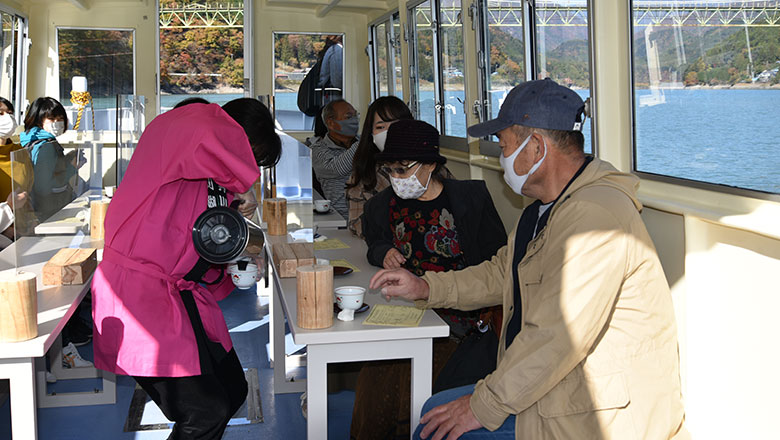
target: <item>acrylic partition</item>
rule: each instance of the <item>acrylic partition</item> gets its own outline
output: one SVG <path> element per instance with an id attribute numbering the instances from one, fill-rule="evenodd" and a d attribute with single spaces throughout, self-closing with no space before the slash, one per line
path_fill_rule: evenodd
<path id="1" fill-rule="evenodd" d="M 89 235 L 89 210 L 91 201 L 102 200 L 102 165 L 101 156 L 102 144 L 95 142 L 86 142 L 79 144 L 66 144 L 61 146 L 55 142 L 45 142 L 30 149 L 24 148 L 11 152 L 11 176 L 12 188 L 4 195 L 14 214 L 13 237 L 17 241 L 27 237 L 51 235 Z"/>
<path id="2" fill-rule="evenodd" d="M 146 124 L 145 117 L 145 97 L 137 95 L 117 95 L 116 111 L 117 123 L 116 140 L 115 185 L 119 186 L 126 171 L 138 141 L 142 134 Z"/>

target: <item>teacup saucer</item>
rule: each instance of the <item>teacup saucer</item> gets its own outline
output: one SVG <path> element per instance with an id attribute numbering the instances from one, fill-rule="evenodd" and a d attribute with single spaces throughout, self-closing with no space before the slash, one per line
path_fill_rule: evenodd
<path id="1" fill-rule="evenodd" d="M 327 214 L 331 212 L 332 208 L 330 208 L 326 211 L 319 211 L 315 209 L 313 209 L 313 212 L 316 214 Z"/>

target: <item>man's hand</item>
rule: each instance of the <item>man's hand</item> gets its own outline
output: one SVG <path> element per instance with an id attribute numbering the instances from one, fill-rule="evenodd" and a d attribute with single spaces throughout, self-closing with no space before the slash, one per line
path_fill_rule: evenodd
<path id="1" fill-rule="evenodd" d="M 471 394 L 460 397 L 453 401 L 439 406 L 432 409 L 423 416 L 420 423 L 425 425 L 420 434 L 422 439 L 426 439 L 434 432 L 433 440 L 441 440 L 445 438 L 449 440 L 455 440 L 465 433 L 483 427 L 474 415 L 469 405 Z"/>
<path id="2" fill-rule="evenodd" d="M 376 273 L 370 281 L 370 288 L 373 289 L 381 288 L 383 294 L 388 300 L 393 297 L 400 297 L 412 301 L 420 299 L 428 299 L 429 295 L 429 287 L 426 281 L 414 275 L 405 269 L 399 269 L 389 270 L 383 269 Z"/>
<path id="3" fill-rule="evenodd" d="M 384 269 L 398 269 L 404 264 L 406 260 L 400 252 L 395 248 L 391 248 L 386 254 L 383 261 L 383 265 Z"/>
<path id="4" fill-rule="evenodd" d="M 251 218 L 255 211 L 258 205 L 255 197 L 253 193 L 250 188 L 250 191 L 243 193 L 236 193 L 234 199 L 241 200 L 241 204 L 236 208 L 244 217 Z"/>

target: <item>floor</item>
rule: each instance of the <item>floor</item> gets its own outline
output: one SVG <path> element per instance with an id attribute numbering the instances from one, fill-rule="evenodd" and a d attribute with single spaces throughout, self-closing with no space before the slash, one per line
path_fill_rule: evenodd
<path id="1" fill-rule="evenodd" d="M 300 406 L 300 394 L 273 394 L 273 372 L 269 365 L 267 351 L 269 322 L 268 290 L 262 289 L 257 293 L 253 290 L 237 290 L 220 303 L 238 355 L 244 368 L 257 368 L 263 419 L 261 423 L 229 426 L 223 438 L 229 440 L 266 438 L 264 439 L 306 439 L 306 421 L 302 414 Z M 108 439 L 127 440 L 166 439 L 171 430 L 166 429 L 132 432 L 123 432 L 135 386 L 134 379 L 124 376 L 117 376 L 117 404 L 59 408 L 38 409 L 38 427 L 39 439 L 74 440 Z M 354 394 L 348 390 L 328 395 L 328 439 L 348 439 Z M 0 390 L 0 440 L 11 439 L 10 416 L 10 406 Z M 99 386 L 96 380 L 72 380 L 50 385 L 49 393 L 53 389 L 68 391 L 73 388 L 88 390 Z M 144 412 L 143 425 L 165 423 L 154 402 L 148 402 Z M 78 348 L 84 358 L 91 359 L 91 344 Z M 304 368 L 287 373 L 305 375 Z"/>

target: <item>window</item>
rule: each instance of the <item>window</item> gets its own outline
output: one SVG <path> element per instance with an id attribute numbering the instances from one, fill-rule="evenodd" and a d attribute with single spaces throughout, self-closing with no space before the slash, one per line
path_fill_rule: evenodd
<path id="1" fill-rule="evenodd" d="M 26 75 L 25 71 L 27 54 L 27 46 L 26 42 L 27 26 L 26 19 L 12 12 L 0 10 L 0 21 L 2 25 L 2 32 L 0 32 L 0 96 L 6 98 L 15 106 L 17 121 L 24 110 L 23 106 Z"/>
<path id="2" fill-rule="evenodd" d="M 477 34 L 481 57 L 479 61 L 481 76 L 480 81 L 482 101 L 476 106 L 482 121 L 497 117 L 500 107 L 510 90 L 524 81 L 550 77 L 560 84 L 572 87 L 585 101 L 590 95 L 590 84 L 587 0 L 547 1 L 530 2 L 530 7 L 523 7 L 529 2 L 515 1 L 478 0 L 479 28 Z M 501 150 L 495 142 L 495 137 L 491 137 L 490 142 L 482 142 L 479 149 L 483 155 L 497 156 Z M 583 129 L 586 153 L 592 153 L 591 124 L 586 123 Z"/>
<path id="3" fill-rule="evenodd" d="M 393 95 L 403 98 L 401 63 L 401 49 L 400 44 L 401 34 L 399 12 L 395 12 L 383 18 L 370 27 L 371 42 L 373 47 L 372 62 L 373 87 L 372 94 L 373 99 L 382 96 Z"/>
<path id="4" fill-rule="evenodd" d="M 116 107 L 116 94 L 134 94 L 134 30 L 57 28 L 57 41 L 59 64 L 59 100 L 66 109 L 71 124 L 79 123 L 79 131 L 92 129 L 92 112 L 88 111 L 82 114 L 83 121 L 78 118 L 78 110 L 80 106 L 71 95 L 73 77 L 85 77 L 87 81 L 87 91 L 91 94 L 94 111 L 94 126 L 96 130 L 114 130 L 116 122 L 115 116 L 110 114 Z"/>
<path id="5" fill-rule="evenodd" d="M 634 134 L 634 169 L 649 176 L 664 176 L 771 193 L 780 193 L 780 163 L 777 140 L 780 135 L 776 115 L 780 78 L 780 27 L 772 14 L 780 5 L 778 1 L 733 3 L 726 15 L 718 7 L 708 7 L 694 2 L 666 1 L 660 9 L 656 2 L 634 1 L 632 5 L 633 25 L 632 37 L 635 129 Z"/>
<path id="6" fill-rule="evenodd" d="M 412 82 L 412 111 L 416 118 L 427 122 L 438 127 L 436 120 L 436 111 L 435 107 L 436 97 L 434 73 L 437 60 L 434 55 L 437 51 L 434 35 L 434 22 L 432 8 L 432 0 L 428 0 L 410 9 L 410 16 L 413 32 L 413 43 L 411 47 L 412 54 L 410 66 Z"/>
<path id="7" fill-rule="evenodd" d="M 245 74 L 244 1 L 229 0 L 217 2 L 204 2 L 197 0 L 159 0 L 160 98 L 161 111 L 169 110 L 178 102 L 191 97 L 200 97 L 214 103 L 223 104 L 231 100 L 245 96 L 249 84 Z"/>
<path id="8" fill-rule="evenodd" d="M 412 33 L 412 41 L 410 47 L 410 75 L 412 83 L 412 110 L 416 117 L 437 127 L 442 135 L 462 138 L 466 137 L 466 119 L 464 110 L 465 94 L 464 87 L 465 81 L 463 51 L 462 7 L 460 0 L 427 0 L 413 6 L 409 9 Z M 460 149 L 466 150 L 466 143 L 450 140 L 447 145 Z"/>
<path id="9" fill-rule="evenodd" d="M 328 57 L 328 62 L 320 67 L 320 74 L 316 79 L 316 99 L 321 102 L 320 108 L 329 101 L 343 97 L 341 86 L 343 79 L 343 34 L 308 34 L 274 33 L 274 106 L 276 119 L 285 130 L 302 131 L 314 130 L 315 118 L 319 111 L 313 111 L 310 116 L 303 113 L 298 106 L 299 89 L 303 80 L 319 60 L 324 60 L 328 51 L 334 51 Z M 327 82 L 319 85 L 320 79 Z M 340 56 L 342 59 L 341 63 L 337 63 Z"/>
<path id="10" fill-rule="evenodd" d="M 535 8 L 536 21 L 535 26 L 536 79 L 550 78 L 559 84 L 572 88 L 585 101 L 590 95 L 590 84 L 588 23 L 587 0 L 568 0 L 564 2 L 538 2 Z M 583 133 L 585 140 L 585 153 L 591 153 L 591 124 L 586 123 L 583 127 Z"/>

